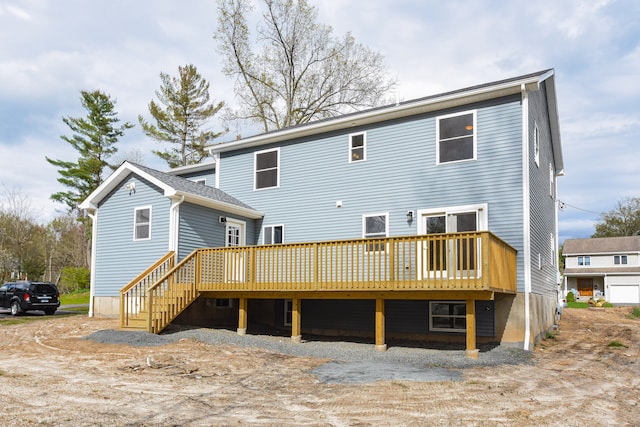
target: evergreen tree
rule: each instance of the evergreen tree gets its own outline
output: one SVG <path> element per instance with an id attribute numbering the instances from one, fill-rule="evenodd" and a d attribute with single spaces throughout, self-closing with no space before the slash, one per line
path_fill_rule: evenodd
<path id="1" fill-rule="evenodd" d="M 128 122 L 118 126 L 119 119 L 115 110 L 115 101 L 107 94 L 95 89 L 95 91 L 81 91 L 81 104 L 87 111 L 87 118 L 63 117 L 63 121 L 73 132 L 73 136 L 61 136 L 62 139 L 72 145 L 79 154 L 77 161 L 54 160 L 46 157 L 47 161 L 58 168 L 59 177 L 58 181 L 70 190 L 55 193 L 50 197 L 54 200 L 66 204 L 70 211 L 75 210 L 80 203 L 103 182 L 103 172 L 107 166 L 113 170 L 118 166 L 107 163 L 109 159 L 117 150 L 115 144 L 124 134 L 125 130 L 135 126 Z"/>
<path id="2" fill-rule="evenodd" d="M 206 124 L 223 106 L 223 102 L 216 103 L 210 100 L 209 84 L 198 72 L 194 65 L 189 64 L 183 67 L 179 66 L 179 77 L 172 77 L 165 73 L 159 74 L 162 82 L 160 89 L 156 91 L 156 95 L 163 107 L 152 100 L 149 104 L 149 111 L 156 125 L 147 122 L 140 114 L 137 118 L 145 134 L 158 142 L 171 144 L 173 147 L 166 151 L 154 150 L 152 152 L 165 160 L 171 168 L 200 163 L 208 154 L 206 148 L 212 141 L 224 133 L 203 129 Z"/>

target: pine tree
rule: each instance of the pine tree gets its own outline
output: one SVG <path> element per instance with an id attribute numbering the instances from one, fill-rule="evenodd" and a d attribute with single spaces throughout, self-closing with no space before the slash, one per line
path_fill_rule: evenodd
<path id="1" fill-rule="evenodd" d="M 168 143 L 174 146 L 168 150 L 153 150 L 153 153 L 165 160 L 171 168 L 199 163 L 208 155 L 206 147 L 215 139 L 225 132 L 214 132 L 203 128 L 223 106 L 223 102 L 217 103 L 210 101 L 209 84 L 198 72 L 194 65 L 189 65 L 178 67 L 179 73 L 178 77 L 172 77 L 165 73 L 159 74 L 162 82 L 160 89 L 156 91 L 156 95 L 163 107 L 152 100 L 149 104 L 149 112 L 155 121 L 155 125 L 148 122 L 139 114 L 138 119 L 146 135 L 161 143 Z"/>
<path id="2" fill-rule="evenodd" d="M 109 95 L 97 90 L 92 91 L 81 91 L 81 104 L 87 111 L 86 118 L 63 117 L 63 121 L 73 132 L 73 136 L 61 136 L 62 139 L 72 145 L 79 154 L 77 161 L 54 160 L 46 157 L 47 162 L 59 168 L 58 172 L 60 176 L 57 180 L 70 190 L 54 193 L 50 198 L 54 200 L 66 204 L 70 211 L 75 210 L 79 204 L 102 183 L 105 168 L 115 169 L 118 165 L 112 165 L 107 162 L 117 150 L 116 143 L 126 130 L 134 126 L 128 122 L 118 126 L 119 119 L 115 110 L 115 102 Z"/>

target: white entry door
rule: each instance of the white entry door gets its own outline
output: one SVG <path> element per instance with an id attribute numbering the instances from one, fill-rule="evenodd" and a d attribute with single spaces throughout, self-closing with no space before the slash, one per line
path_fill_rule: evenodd
<path id="1" fill-rule="evenodd" d="M 245 277 L 245 255 L 243 250 L 227 252 L 225 260 L 225 277 L 226 281 L 243 282 Z M 246 245 L 246 238 L 245 233 L 246 227 L 246 223 L 243 221 L 227 218 L 225 236 L 225 247 L 238 247 Z"/>

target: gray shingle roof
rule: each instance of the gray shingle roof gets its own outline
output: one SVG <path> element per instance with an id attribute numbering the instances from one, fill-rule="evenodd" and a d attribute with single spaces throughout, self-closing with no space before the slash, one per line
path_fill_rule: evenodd
<path id="1" fill-rule="evenodd" d="M 232 196 L 217 188 L 197 183 L 188 179 L 172 175 L 144 166 L 130 162 L 132 165 L 150 175 L 179 192 L 210 199 L 247 209 L 255 210 L 253 208 Z"/>
<path id="2" fill-rule="evenodd" d="M 640 236 L 628 236 L 624 237 L 595 238 L 583 239 L 568 239 L 564 241 L 563 251 L 563 255 L 591 254 L 602 253 L 619 253 L 640 252 Z"/>

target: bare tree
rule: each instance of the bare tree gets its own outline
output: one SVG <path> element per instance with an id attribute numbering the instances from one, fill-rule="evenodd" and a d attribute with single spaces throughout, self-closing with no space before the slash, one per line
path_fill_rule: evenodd
<path id="1" fill-rule="evenodd" d="M 258 27 L 256 47 L 252 45 L 246 18 L 253 8 L 249 0 L 218 0 L 219 24 L 214 37 L 218 42 L 218 47 L 225 60 L 224 73 L 236 79 L 235 92 L 241 105 L 240 111 L 232 112 L 231 118 L 248 120 L 259 123 L 265 132 L 375 106 L 381 102 L 383 98 L 395 85 L 395 81 L 389 78 L 382 55 L 356 42 L 350 32 L 339 38 L 333 36 L 331 27 L 317 22 L 317 11 L 304 0 L 264 0 L 265 10 L 262 25 Z"/>

